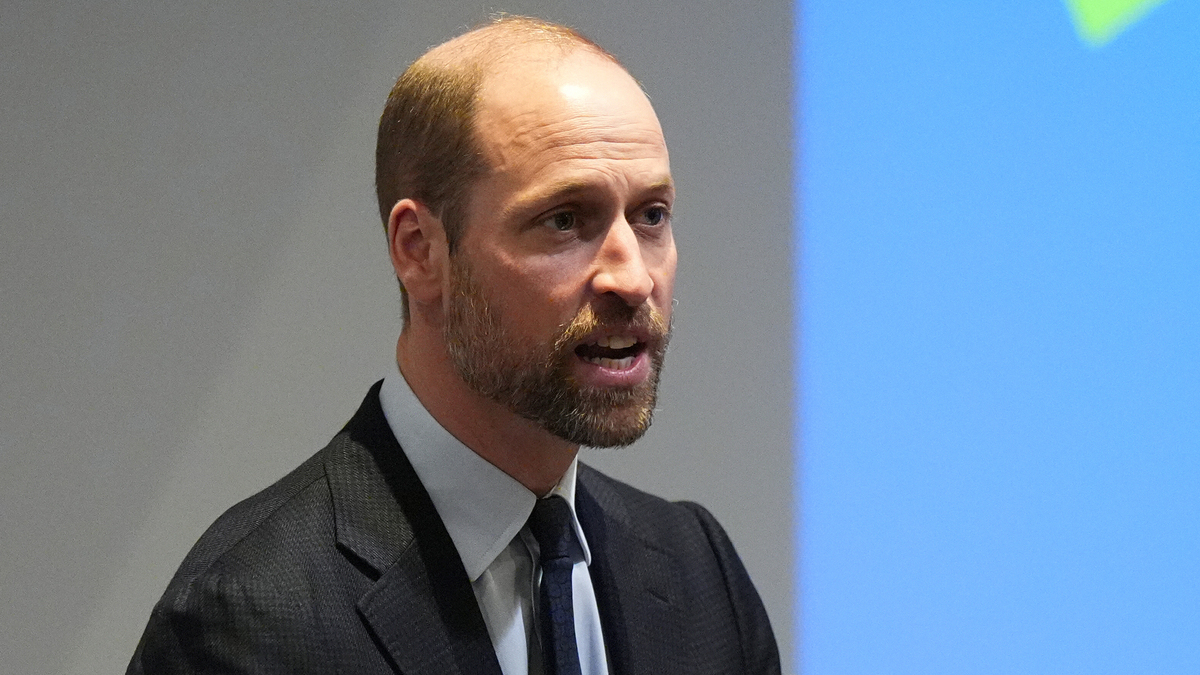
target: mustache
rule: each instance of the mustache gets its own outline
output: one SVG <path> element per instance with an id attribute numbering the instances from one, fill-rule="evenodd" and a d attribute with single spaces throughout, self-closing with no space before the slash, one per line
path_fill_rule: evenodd
<path id="1" fill-rule="evenodd" d="M 560 333 L 555 342 L 555 351 L 560 351 L 596 332 L 625 333 L 634 333 L 652 342 L 662 343 L 670 333 L 671 326 L 659 310 L 647 304 L 631 307 L 622 303 L 614 303 L 603 306 L 598 309 L 591 304 L 584 305 L 572 320 L 560 328 Z"/>

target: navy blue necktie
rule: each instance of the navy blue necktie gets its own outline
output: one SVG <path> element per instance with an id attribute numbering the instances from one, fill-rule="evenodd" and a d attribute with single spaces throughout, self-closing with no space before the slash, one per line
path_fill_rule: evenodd
<path id="1" fill-rule="evenodd" d="M 528 524 L 533 535 L 539 544 L 542 575 L 540 587 L 539 608 L 544 675 L 581 675 L 573 612 L 572 579 L 574 534 L 570 506 L 562 497 L 554 496 L 537 501 Z"/>

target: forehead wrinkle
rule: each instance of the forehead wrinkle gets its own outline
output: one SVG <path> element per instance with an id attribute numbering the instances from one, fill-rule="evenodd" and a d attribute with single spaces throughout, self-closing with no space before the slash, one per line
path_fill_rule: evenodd
<path id="1" fill-rule="evenodd" d="M 494 171 L 501 171 L 544 159 L 545 164 L 573 159 L 642 159 L 651 157 L 660 152 L 666 157 L 666 145 L 657 129 L 636 129 L 634 125 L 613 126 L 596 119 L 564 121 L 547 125 L 528 125 L 523 129 L 508 131 L 504 142 L 488 144 L 489 164 Z"/>
<path id="2" fill-rule="evenodd" d="M 498 157 L 492 158 L 491 173 L 503 173 L 507 171 L 519 171 L 523 168 L 529 169 L 535 175 L 570 162 L 590 160 L 601 160 L 623 164 L 641 161 L 649 161 L 659 159 L 652 153 L 662 147 L 661 144 L 632 141 L 590 141 L 592 142 L 561 144 L 544 148 L 530 145 L 499 153 Z"/>

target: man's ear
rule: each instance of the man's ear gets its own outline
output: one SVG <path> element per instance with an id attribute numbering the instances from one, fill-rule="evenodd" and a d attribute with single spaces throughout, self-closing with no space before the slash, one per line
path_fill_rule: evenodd
<path id="1" fill-rule="evenodd" d="M 423 205 L 411 199 L 399 200 L 393 207 L 388 218 L 387 236 L 390 257 L 397 277 L 404 287 L 411 302 L 423 304 L 434 302 L 440 304 L 443 279 L 448 267 L 448 248 L 442 222 Z"/>

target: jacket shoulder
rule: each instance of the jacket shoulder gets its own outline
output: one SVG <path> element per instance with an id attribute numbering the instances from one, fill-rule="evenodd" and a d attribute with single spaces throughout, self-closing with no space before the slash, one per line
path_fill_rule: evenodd
<path id="1" fill-rule="evenodd" d="M 376 502 L 369 490 L 373 462 L 370 450 L 355 439 L 357 415 L 328 445 L 277 482 L 226 510 L 203 534 L 185 558 L 153 611 L 127 671 L 128 675 L 211 672 L 309 673 L 381 671 L 380 657 L 357 614 L 356 602 L 370 587 L 374 577 L 339 545 L 338 497 Z"/>
<path id="2" fill-rule="evenodd" d="M 600 526 L 598 532 L 610 546 L 619 542 L 626 553 L 600 552 L 601 558 L 607 558 L 598 572 L 608 583 L 623 584 L 615 579 L 640 574 L 653 567 L 653 556 L 664 555 L 671 580 L 665 586 L 676 588 L 686 627 L 682 632 L 690 641 L 684 657 L 696 659 L 688 668 L 694 672 L 727 672 L 777 674 L 781 671 L 778 649 L 764 605 L 731 541 L 716 519 L 701 505 L 688 501 L 673 502 L 657 497 L 580 464 L 579 483 L 584 502 L 577 499 L 577 509 L 584 509 L 580 517 Z M 584 524 L 590 547 L 592 535 Z"/>
<path id="3" fill-rule="evenodd" d="M 279 553 L 279 545 L 287 545 L 291 534 L 308 529 L 327 517 L 328 508 L 321 508 L 328 500 L 328 483 L 324 468 L 325 448 L 311 457 L 298 467 L 268 487 L 232 506 L 213 522 L 188 553 L 170 586 L 175 586 L 220 566 L 245 564 L 249 569 Z"/>

